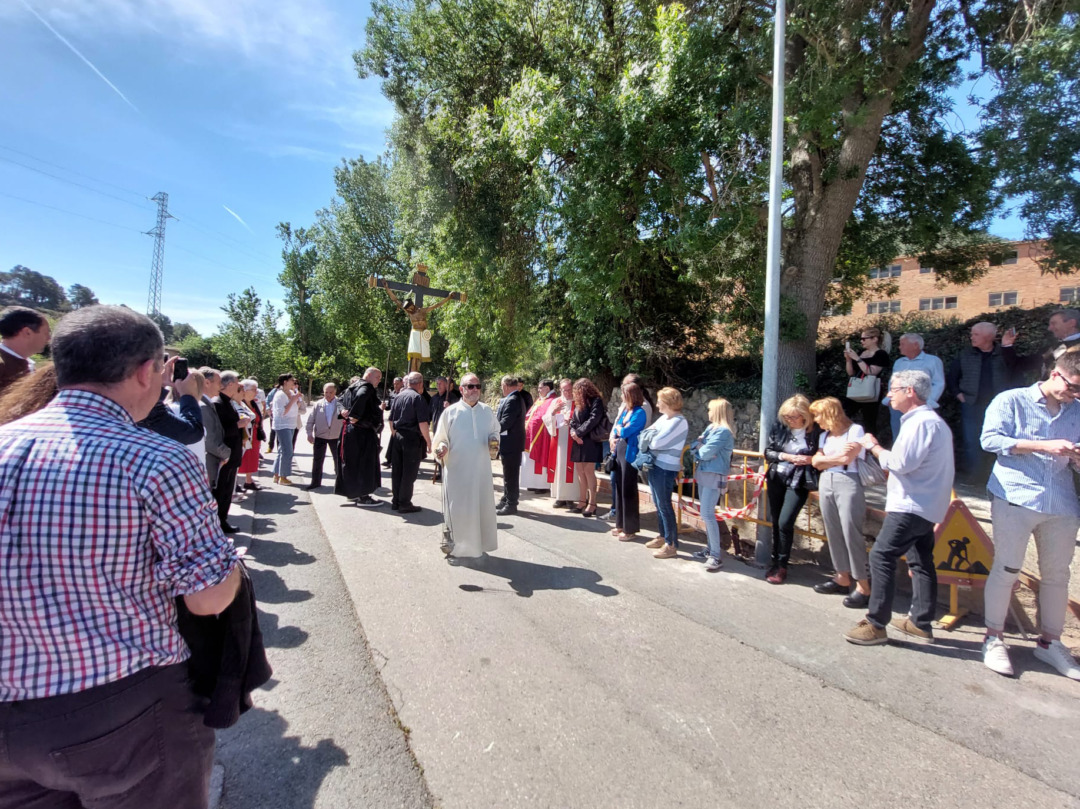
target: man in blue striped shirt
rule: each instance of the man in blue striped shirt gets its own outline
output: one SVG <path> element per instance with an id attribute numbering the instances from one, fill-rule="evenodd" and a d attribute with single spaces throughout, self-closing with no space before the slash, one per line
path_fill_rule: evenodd
<path id="1" fill-rule="evenodd" d="M 980 442 L 984 450 L 998 455 L 988 485 L 996 555 L 984 593 L 987 634 L 983 645 L 984 663 L 997 673 L 1012 677 L 1013 669 L 1002 635 L 1012 589 L 1023 563 L 1029 539 L 1034 534 L 1038 551 L 1040 572 L 1039 609 L 1041 636 L 1033 654 L 1071 679 L 1080 680 L 1080 667 L 1060 640 L 1068 601 L 1070 569 L 1080 522 L 1080 505 L 1074 483 L 1072 466 L 1080 460 L 1077 443 L 1080 437 L 1080 360 L 1080 351 L 1061 354 L 1047 380 L 1027 387 L 1003 392 L 993 399 L 987 410 Z"/>

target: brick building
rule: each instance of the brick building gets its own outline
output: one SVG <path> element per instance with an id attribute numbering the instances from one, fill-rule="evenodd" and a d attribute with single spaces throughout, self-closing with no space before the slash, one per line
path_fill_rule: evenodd
<path id="1" fill-rule="evenodd" d="M 1080 304 L 1080 277 L 1043 274 L 1036 260 L 1046 255 L 1045 244 L 1037 241 L 1004 242 L 1000 254 L 982 277 L 969 285 L 939 284 L 932 267 L 921 267 L 917 258 L 903 257 L 873 272 L 871 277 L 895 286 L 895 292 L 888 294 L 868 292 L 866 296 L 856 300 L 846 313 L 827 308 L 823 314 L 820 328 L 830 330 L 848 328 L 855 329 L 871 315 L 920 311 L 963 321 L 980 314 L 1011 307 L 1031 308 L 1053 302 L 1066 306 Z"/>

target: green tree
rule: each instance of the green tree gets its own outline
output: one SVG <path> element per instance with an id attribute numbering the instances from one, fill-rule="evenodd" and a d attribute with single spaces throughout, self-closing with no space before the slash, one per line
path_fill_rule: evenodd
<path id="1" fill-rule="evenodd" d="M 199 336 L 198 332 L 189 324 L 185 323 L 175 323 L 173 326 L 173 339 L 176 343 L 180 343 L 192 336 L 197 337 Z"/>
<path id="2" fill-rule="evenodd" d="M 286 341 L 278 326 L 280 314 L 272 304 L 263 302 L 252 286 L 238 294 L 233 293 L 228 296 L 226 305 L 221 308 L 228 318 L 212 340 L 213 351 L 217 356 L 223 369 L 237 370 L 243 376 L 257 378 L 263 386 L 287 370 L 284 362 Z"/>
<path id="3" fill-rule="evenodd" d="M 147 316 L 157 324 L 161 332 L 166 345 L 171 345 L 174 341 L 175 337 L 174 332 L 174 328 L 170 318 L 163 314 L 158 313 L 156 314 L 150 314 Z"/>
<path id="4" fill-rule="evenodd" d="M 101 303 L 91 289 L 81 284 L 74 284 L 68 288 L 68 296 L 72 310 Z"/>
<path id="5" fill-rule="evenodd" d="M 188 359 L 190 368 L 195 369 L 201 367 L 216 367 L 220 369 L 221 363 L 220 359 L 214 350 L 213 341 L 209 338 L 202 337 L 197 334 L 192 333 L 177 342 L 176 348 L 179 355 Z"/>
<path id="6" fill-rule="evenodd" d="M 9 273 L 0 273 L 0 301 L 7 305 L 16 304 L 38 309 L 62 312 L 69 309 L 70 305 L 64 290 L 54 278 L 39 273 L 21 265 L 16 265 Z"/>

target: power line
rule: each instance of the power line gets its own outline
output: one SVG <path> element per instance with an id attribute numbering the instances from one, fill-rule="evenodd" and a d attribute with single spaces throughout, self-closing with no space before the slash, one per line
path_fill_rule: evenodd
<path id="1" fill-rule="evenodd" d="M 28 158 L 32 160 L 75 175 L 135 196 L 142 200 L 146 200 L 146 195 L 142 192 L 129 189 L 56 163 L 51 162 L 32 154 L 0 144 L 0 149 Z"/>
<path id="2" fill-rule="evenodd" d="M 141 205 L 115 195 L 100 190 L 79 182 L 65 178 L 6 157 L 0 156 L 0 161 L 6 162 L 43 175 L 64 183 L 79 187 L 137 208 L 141 210 L 145 210 L 145 204 Z"/>
<path id="3" fill-rule="evenodd" d="M 277 264 L 280 259 L 276 257 L 272 259 L 267 256 L 256 253 L 238 240 L 232 237 L 215 230 L 193 218 L 181 215 L 177 217 L 178 221 L 187 224 L 206 235 L 216 239 L 227 247 L 244 253 L 250 257 Z"/>
<path id="4" fill-rule="evenodd" d="M 93 217 L 73 211 L 4 192 L 0 192 L 0 195 L 12 199 L 29 204 L 38 206 L 105 225 L 142 234 L 145 233 L 137 228 L 111 222 Z"/>
<path id="5" fill-rule="evenodd" d="M 263 280 L 271 280 L 268 276 L 263 274 L 253 273 L 248 271 L 240 270 L 178 245 L 171 244 L 169 249 L 179 250 L 206 262 L 220 267 L 234 273 L 245 275 Z"/>

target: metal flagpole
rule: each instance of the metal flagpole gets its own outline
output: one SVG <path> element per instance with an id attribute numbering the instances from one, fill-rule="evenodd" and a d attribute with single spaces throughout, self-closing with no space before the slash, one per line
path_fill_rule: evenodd
<path id="1" fill-rule="evenodd" d="M 775 0 L 773 79 L 768 234 L 765 297 L 765 316 L 760 419 L 759 428 L 759 451 L 765 450 L 769 430 L 777 412 L 778 386 L 777 370 L 779 355 L 780 290 L 782 177 L 784 150 L 784 127 L 785 33 L 786 15 L 785 0 Z M 759 532 L 757 551 L 758 561 L 764 562 L 763 555 L 768 553 L 763 532 Z"/>

